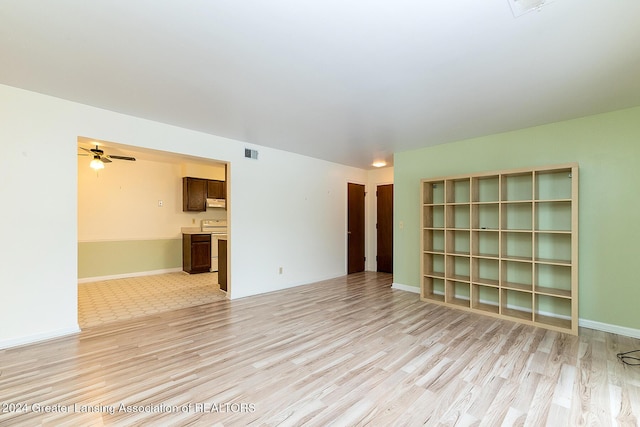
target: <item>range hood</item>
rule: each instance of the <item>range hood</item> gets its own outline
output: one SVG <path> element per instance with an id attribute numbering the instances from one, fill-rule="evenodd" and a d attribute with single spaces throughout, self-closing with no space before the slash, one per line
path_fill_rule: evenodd
<path id="1" fill-rule="evenodd" d="M 226 208 L 226 200 L 224 199 L 218 199 L 206 198 L 207 208 Z"/>

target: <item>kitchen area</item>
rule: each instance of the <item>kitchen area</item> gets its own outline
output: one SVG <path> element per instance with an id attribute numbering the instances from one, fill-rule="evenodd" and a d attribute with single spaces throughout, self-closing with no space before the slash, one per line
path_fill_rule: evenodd
<path id="1" fill-rule="evenodd" d="M 228 194 L 227 166 L 222 162 L 164 153 L 125 146 L 110 142 L 79 138 L 78 162 L 78 320 L 82 328 L 138 317 L 172 309 L 179 309 L 228 299 L 230 292 L 227 270 Z M 131 156 L 136 161 L 116 161 L 107 163 L 103 170 L 96 171 L 90 167 L 91 156 L 82 155 L 97 145 L 108 155 Z"/>
<path id="2" fill-rule="evenodd" d="M 206 212 L 215 218 L 201 219 L 199 226 L 182 227 L 181 231 L 183 240 L 182 249 L 183 271 L 190 274 L 207 273 L 217 273 L 217 281 L 221 291 L 228 292 L 227 267 L 227 249 L 228 229 L 226 215 L 226 181 L 217 180 L 194 177 L 183 177 L 183 212 Z M 225 218 L 220 218 L 220 211 L 225 212 Z"/>

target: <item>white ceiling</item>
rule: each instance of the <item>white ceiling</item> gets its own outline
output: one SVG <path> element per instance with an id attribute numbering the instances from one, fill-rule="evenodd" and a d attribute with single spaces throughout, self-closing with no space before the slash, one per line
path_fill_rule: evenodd
<path id="1" fill-rule="evenodd" d="M 146 161 L 176 164 L 182 164 L 187 163 L 191 164 L 212 165 L 218 165 L 223 166 L 225 162 L 209 159 L 157 150 L 149 149 L 122 144 L 114 142 L 79 136 L 78 139 L 78 156 L 82 156 L 79 161 L 84 161 L 87 167 L 91 160 L 91 155 L 85 150 L 90 150 L 96 148 L 103 150 L 105 156 L 112 155 L 134 157 L 137 161 L 141 160 Z"/>
<path id="2" fill-rule="evenodd" d="M 188 0 L 3 0 L 0 4 L 0 83 L 230 138 L 364 168 L 380 157 L 391 161 L 394 152 L 640 105 L 640 0 L 556 0 L 542 9 L 514 18 L 508 0 Z"/>

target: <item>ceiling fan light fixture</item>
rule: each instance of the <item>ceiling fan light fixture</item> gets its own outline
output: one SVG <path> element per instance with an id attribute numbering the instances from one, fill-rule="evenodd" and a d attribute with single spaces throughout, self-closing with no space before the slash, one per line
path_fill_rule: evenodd
<path id="1" fill-rule="evenodd" d="M 376 161 L 372 163 L 373 168 L 374 167 L 379 168 L 386 166 L 386 162 L 384 161 Z"/>
<path id="2" fill-rule="evenodd" d="M 98 171 L 96 170 L 104 169 L 104 164 L 100 158 L 100 157 L 96 155 L 90 163 L 90 167 L 95 170 Z"/>

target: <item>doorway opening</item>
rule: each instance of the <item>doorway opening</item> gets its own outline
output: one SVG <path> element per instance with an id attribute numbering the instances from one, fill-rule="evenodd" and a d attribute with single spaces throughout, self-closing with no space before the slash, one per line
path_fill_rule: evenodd
<path id="1" fill-rule="evenodd" d="M 227 197 L 226 209 L 207 209 L 202 212 L 183 211 L 183 176 L 211 174 L 203 177 L 223 181 L 226 188 L 230 186 L 228 170 L 230 165 L 224 162 L 80 137 L 78 141 L 78 318 L 81 327 L 147 315 L 163 310 L 167 311 L 226 298 L 228 294 L 220 290 L 218 273 L 211 272 L 189 275 L 183 271 L 183 228 L 200 228 L 202 219 L 225 220 L 229 225 L 230 201 Z M 93 153 L 82 156 L 97 145 L 106 158 L 104 168 L 97 170 L 89 168 Z M 119 161 L 117 157 L 132 157 L 134 161 Z"/>

